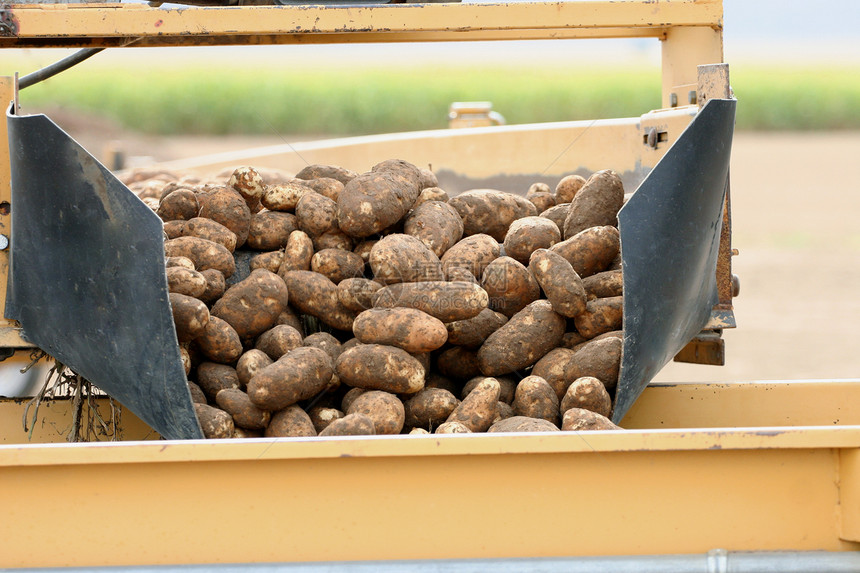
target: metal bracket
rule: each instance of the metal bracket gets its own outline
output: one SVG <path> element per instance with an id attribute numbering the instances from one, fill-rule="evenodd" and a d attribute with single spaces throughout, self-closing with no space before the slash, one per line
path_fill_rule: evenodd
<path id="1" fill-rule="evenodd" d="M 7 7 L 2 7 L 0 10 L 0 37 L 13 37 L 18 35 L 18 27 L 13 17 L 11 10 Z"/>

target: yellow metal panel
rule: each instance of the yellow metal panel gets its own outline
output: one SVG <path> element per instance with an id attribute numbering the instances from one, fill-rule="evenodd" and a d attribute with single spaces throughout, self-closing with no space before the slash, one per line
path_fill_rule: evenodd
<path id="1" fill-rule="evenodd" d="M 860 541 L 860 448 L 840 449 L 839 468 L 839 488 L 840 492 L 839 509 L 841 531 L 840 538 L 856 542 Z"/>
<path id="2" fill-rule="evenodd" d="M 723 63 L 723 50 L 721 22 L 720 27 L 695 27 L 673 28 L 668 30 L 662 48 L 662 106 L 666 108 L 673 107 L 672 95 L 677 99 L 675 105 L 688 105 L 687 95 L 690 90 L 696 91 L 699 65 Z"/>

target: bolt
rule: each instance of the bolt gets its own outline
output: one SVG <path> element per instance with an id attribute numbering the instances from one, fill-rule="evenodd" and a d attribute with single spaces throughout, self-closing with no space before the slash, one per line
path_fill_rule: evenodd
<path id="1" fill-rule="evenodd" d="M 9 240 L 7 236 L 2 234 L 0 234 L 0 250 L 5 250 L 8 248 L 9 244 Z"/>

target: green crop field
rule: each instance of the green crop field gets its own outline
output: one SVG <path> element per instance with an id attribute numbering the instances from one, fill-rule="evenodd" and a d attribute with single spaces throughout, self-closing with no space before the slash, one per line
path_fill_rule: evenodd
<path id="1" fill-rule="evenodd" d="M 289 68 L 288 73 L 263 64 L 225 67 L 213 66 L 122 67 L 115 64 L 79 67 L 22 92 L 21 100 L 34 109 L 55 105 L 106 115 L 129 129 L 158 134 L 286 134 L 348 135 L 445 128 L 448 105 L 455 101 L 490 101 L 510 124 L 550 121 L 638 116 L 661 105 L 659 69 L 600 67 L 495 66 L 478 68 L 431 66 L 363 67 L 358 69 L 335 64 Z M 799 69 L 740 66 L 732 68 L 732 84 L 739 102 L 737 124 L 739 129 L 763 130 L 860 129 L 860 76 L 855 68 L 810 68 Z"/>

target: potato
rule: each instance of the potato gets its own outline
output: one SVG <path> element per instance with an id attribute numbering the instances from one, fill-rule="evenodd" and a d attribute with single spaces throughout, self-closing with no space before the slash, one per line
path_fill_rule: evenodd
<path id="1" fill-rule="evenodd" d="M 199 299 L 205 293 L 207 284 L 206 277 L 200 272 L 182 267 L 167 267 L 166 272 L 168 291 L 174 293 L 181 294 Z"/>
<path id="2" fill-rule="evenodd" d="M 512 377 L 500 376 L 495 378 L 500 386 L 499 402 L 511 404 L 514 398 L 518 381 Z M 460 394 L 461 398 L 465 398 L 479 383 L 483 381 L 486 377 L 482 376 L 477 376 L 468 381 L 463 387 Z"/>
<path id="3" fill-rule="evenodd" d="M 308 415 L 302 408 L 297 405 L 291 405 L 273 414 L 265 432 L 265 437 L 315 437 L 317 433 Z"/>
<path id="4" fill-rule="evenodd" d="M 380 390 L 396 394 L 410 394 L 420 391 L 424 386 L 425 372 L 419 361 L 400 348 L 375 344 L 360 344 L 342 352 L 335 363 L 335 371 L 342 382 L 354 387 L 370 390 Z"/>
<path id="5" fill-rule="evenodd" d="M 588 301 L 585 311 L 577 316 L 574 320 L 577 331 L 587 338 L 591 338 L 604 333 L 621 329 L 623 319 L 623 296 L 614 296 L 616 297 L 600 298 Z"/>
<path id="6" fill-rule="evenodd" d="M 556 203 L 554 194 L 550 193 L 536 193 L 527 199 L 535 206 L 535 207 L 538 214 L 554 206 Z"/>
<path id="7" fill-rule="evenodd" d="M 293 327 L 286 325 L 275 325 L 270 329 L 260 334 L 255 343 L 255 348 L 262 351 L 273 360 L 277 360 L 286 353 L 302 345 L 303 342 L 301 333 Z"/>
<path id="8" fill-rule="evenodd" d="M 582 345 L 574 354 L 565 371 L 565 376 L 568 385 L 577 379 L 584 376 L 592 376 L 599 379 L 604 384 L 608 391 L 614 390 L 617 383 L 619 371 L 623 344 L 621 339 L 615 336 L 590 341 Z"/>
<path id="9" fill-rule="evenodd" d="M 361 256 L 363 261 L 364 261 L 366 265 L 369 261 L 370 252 L 375 244 L 378 242 L 378 239 L 373 239 L 369 240 L 364 240 L 360 242 L 354 247 L 353 252 Z"/>
<path id="10" fill-rule="evenodd" d="M 559 347 L 552 350 L 539 360 L 535 364 L 531 372 L 532 375 L 538 376 L 545 380 L 554 390 L 559 400 L 564 396 L 568 386 L 572 383 L 573 379 L 567 379 L 566 374 L 566 370 L 569 364 L 575 355 L 575 351 L 569 348 Z"/>
<path id="11" fill-rule="evenodd" d="M 556 204 L 570 203 L 574 198 L 578 192 L 586 182 L 585 178 L 579 175 L 567 175 L 560 180 L 555 189 Z"/>
<path id="12" fill-rule="evenodd" d="M 346 279 L 359 277 L 363 276 L 365 264 L 360 256 L 350 251 L 339 249 L 324 249 L 315 253 L 311 260 L 311 270 L 321 274 L 329 278 L 333 283 L 337 284 Z"/>
<path id="13" fill-rule="evenodd" d="M 288 288 L 280 276 L 263 269 L 258 269 L 251 272 L 248 277 L 230 287 L 212 308 L 212 314 L 228 322 L 236 331 L 242 340 L 248 340 L 255 337 L 274 326 L 276 319 L 288 305 Z"/>
<path id="14" fill-rule="evenodd" d="M 394 164 L 385 162 L 374 167 L 372 171 L 358 176 L 349 181 L 339 195 L 337 202 L 337 217 L 339 228 L 353 238 L 364 238 L 382 231 L 398 222 L 412 207 L 420 192 L 419 173 L 418 169 L 404 162 Z"/>
<path id="15" fill-rule="evenodd" d="M 540 297 L 540 287 L 534 277 L 528 269 L 513 258 L 505 256 L 498 258 L 487 266 L 482 277 L 481 285 L 488 295 L 490 308 L 505 315 L 509 318 Z"/>
<path id="16" fill-rule="evenodd" d="M 250 270 L 254 270 L 262 268 L 277 274 L 283 261 L 283 250 L 278 250 L 276 251 L 271 251 L 254 255 L 250 260 Z"/>
<path id="17" fill-rule="evenodd" d="M 510 373 L 531 365 L 558 345 L 565 331 L 566 323 L 563 317 L 554 312 L 550 302 L 546 300 L 537 300 L 516 314 L 503 326 L 490 335 L 478 351 L 477 356 L 481 371 L 484 375 L 491 376 Z"/>
<path id="18" fill-rule="evenodd" d="M 461 267 L 450 267 L 446 275 L 446 279 L 451 282 L 466 282 L 479 285 L 479 281 L 468 269 Z"/>
<path id="19" fill-rule="evenodd" d="M 452 422 L 446 422 L 437 427 L 434 433 L 437 434 L 444 434 L 467 433 L 473 433 L 464 423 L 454 421 Z"/>
<path id="20" fill-rule="evenodd" d="M 238 379 L 242 387 L 246 387 L 248 383 L 257 372 L 270 365 L 274 362 L 263 350 L 252 349 L 243 353 L 239 358 L 236 365 L 236 370 Z"/>
<path id="21" fill-rule="evenodd" d="M 186 377 L 190 374 L 192 365 L 190 354 L 187 348 L 187 345 L 180 344 L 179 347 L 180 357 Z"/>
<path id="22" fill-rule="evenodd" d="M 437 372 L 431 370 L 427 375 L 425 379 L 425 388 L 437 388 L 447 390 L 453 395 L 459 395 L 461 384 Z"/>
<path id="23" fill-rule="evenodd" d="M 207 399 L 205 394 L 200 387 L 200 386 L 193 382 L 189 381 L 187 383 L 191 397 L 193 403 L 207 404 Z"/>
<path id="24" fill-rule="evenodd" d="M 263 430 L 251 430 L 243 428 L 236 426 L 233 433 L 232 437 L 235 439 L 240 439 L 257 438 L 265 436 Z"/>
<path id="25" fill-rule="evenodd" d="M 199 211 L 199 206 L 196 195 L 192 190 L 186 189 L 177 189 L 169 194 L 160 201 L 156 212 L 163 221 L 182 220 L 187 220 L 196 217 Z"/>
<path id="26" fill-rule="evenodd" d="M 462 220 L 458 212 L 447 203 L 439 201 L 427 201 L 412 210 L 407 217 L 404 224 L 404 233 L 417 238 L 435 253 L 437 257 L 441 257 L 447 250 L 461 239 L 464 229 Z"/>
<path id="27" fill-rule="evenodd" d="M 321 177 L 314 179 L 308 180 L 302 183 L 316 192 L 334 201 L 336 201 L 345 184 L 335 179 L 327 177 Z"/>
<path id="28" fill-rule="evenodd" d="M 476 316 L 489 305 L 489 298 L 486 291 L 478 285 L 464 282 L 425 281 L 427 282 L 400 283 L 387 286 L 374 293 L 372 300 L 375 308 L 391 308 L 395 307 L 416 308 L 444 322 L 450 322 L 468 319 Z"/>
<path id="29" fill-rule="evenodd" d="M 288 352 L 272 364 L 258 371 L 248 383 L 247 391 L 252 402 L 260 408 L 272 411 L 279 410 L 303 400 L 311 398 L 326 389 L 333 374 L 332 361 L 325 351 L 312 347 L 298 347 Z"/>
<path id="30" fill-rule="evenodd" d="M 555 223 L 559 231 L 559 236 L 561 236 L 564 223 L 570 208 L 570 203 L 561 203 L 563 204 L 558 204 L 543 211 L 538 215 L 542 218 L 546 218 Z"/>
<path id="31" fill-rule="evenodd" d="M 215 316 L 212 316 L 202 334 L 195 339 L 196 344 L 202 354 L 209 360 L 220 363 L 229 364 L 235 363 L 241 355 L 243 350 L 242 344 L 238 334 L 227 322 Z"/>
<path id="32" fill-rule="evenodd" d="M 445 422 L 459 422 L 473 432 L 483 432 L 488 429 L 496 415 L 497 405 L 500 389 L 498 381 L 493 378 L 486 378 L 479 383 L 473 391 L 469 393 L 451 413 Z"/>
<path id="33" fill-rule="evenodd" d="M 413 209 L 426 202 L 431 201 L 439 201 L 447 203 L 449 199 L 447 192 L 436 186 L 431 187 L 424 187 L 413 205 Z"/>
<path id="34" fill-rule="evenodd" d="M 480 347 L 485 341 L 487 337 L 507 322 L 508 318 L 503 314 L 486 308 L 473 318 L 449 322 L 445 325 L 448 332 L 448 343 L 472 349 Z"/>
<path id="35" fill-rule="evenodd" d="M 290 211 L 294 211 L 299 201 L 304 195 L 315 191 L 302 181 L 291 181 L 291 182 L 268 186 L 261 198 L 261 202 L 264 207 L 272 211 L 278 211 L 283 212 Z"/>
<path id="36" fill-rule="evenodd" d="M 621 270 L 608 270 L 603 272 L 597 273 L 583 280 L 583 286 L 589 298 L 601 298 L 623 296 L 623 276 Z"/>
<path id="37" fill-rule="evenodd" d="M 296 221 L 298 228 L 306 233 L 312 238 L 337 228 L 337 204 L 329 198 L 314 192 L 304 194 L 298 202 L 295 209 Z"/>
<path id="38" fill-rule="evenodd" d="M 420 310 L 400 307 L 402 308 L 377 308 L 366 310 L 357 316 L 353 325 L 353 333 L 362 343 L 395 346 L 413 354 L 428 352 L 438 349 L 446 342 L 448 335 L 445 325 L 439 320 Z"/>
<path id="39" fill-rule="evenodd" d="M 294 214 L 276 211 L 262 211 L 251 216 L 248 235 L 245 245 L 251 249 L 263 251 L 277 250 L 285 247 L 291 233 L 297 229 L 298 219 Z"/>
<path id="40" fill-rule="evenodd" d="M 310 418 L 315 429 L 318 433 L 323 431 L 327 427 L 337 420 L 344 418 L 344 413 L 336 408 L 321 406 L 314 406 L 307 411 Z"/>
<path id="41" fill-rule="evenodd" d="M 211 219 L 200 217 L 195 217 L 186 221 L 182 229 L 181 236 L 192 236 L 208 240 L 221 245 L 231 253 L 235 251 L 237 241 L 237 237 L 235 233 L 223 225 Z"/>
<path id="42" fill-rule="evenodd" d="M 561 240 L 561 234 L 555 223 L 544 217 L 535 216 L 519 219 L 512 222 L 504 239 L 504 246 L 506 255 L 517 260 L 524 265 L 528 264 L 531 254 L 540 248 L 548 248 L 557 243 Z"/>
<path id="43" fill-rule="evenodd" d="M 339 249 L 347 251 L 352 251 L 354 244 L 353 239 L 337 228 L 332 229 L 312 238 L 315 251 L 327 249 Z"/>
<path id="44" fill-rule="evenodd" d="M 486 267 L 500 255 L 500 244 L 492 237 L 485 234 L 476 234 L 464 238 L 446 251 L 440 259 L 445 276 L 451 279 L 451 274 L 455 268 L 468 270 L 473 277 L 481 277 Z"/>
<path id="45" fill-rule="evenodd" d="M 265 190 L 263 177 L 254 167 L 244 166 L 234 170 L 228 181 L 228 186 L 239 193 L 252 211 L 259 206 L 260 202 Z"/>
<path id="46" fill-rule="evenodd" d="M 426 387 L 404 402 L 406 426 L 425 428 L 429 431 L 445 421 L 460 402 L 450 391 L 440 388 L 430 388 Z"/>
<path id="47" fill-rule="evenodd" d="M 297 230 L 290 233 L 285 247 L 282 261 L 278 274 L 283 277 L 287 272 L 298 270 L 306 271 L 310 270 L 311 261 L 314 254 L 314 248 L 312 239 L 303 231 Z"/>
<path id="48" fill-rule="evenodd" d="M 319 332 L 306 336 L 302 342 L 301 346 L 316 347 L 326 352 L 334 362 L 344 349 L 342 344 L 331 334 L 324 332 Z"/>
<path id="49" fill-rule="evenodd" d="M 407 433 L 410 435 L 426 435 L 432 433 L 422 428 L 413 428 Z"/>
<path id="50" fill-rule="evenodd" d="M 372 307 L 372 302 L 373 294 L 384 286 L 374 281 L 369 279 L 358 277 L 353 278 L 347 278 L 337 283 L 337 293 L 339 302 L 347 309 L 354 312 L 360 312 L 368 309 Z"/>
<path id="51" fill-rule="evenodd" d="M 220 188 L 199 198 L 203 199 L 199 216 L 214 220 L 232 231 L 237 236 L 236 248 L 239 248 L 245 244 L 250 226 L 251 214 L 249 207 L 241 195 L 232 189 Z"/>
<path id="52" fill-rule="evenodd" d="M 514 417 L 513 409 L 511 405 L 501 400 L 497 401 L 497 413 L 494 419 L 493 423 L 509 418 Z"/>
<path id="53" fill-rule="evenodd" d="M 566 348 L 570 349 L 574 349 L 578 345 L 589 340 L 583 336 L 578 332 L 574 331 L 566 332 L 562 339 L 560 346 Z"/>
<path id="54" fill-rule="evenodd" d="M 455 346 L 444 351 L 439 354 L 436 359 L 436 365 L 439 373 L 448 378 L 464 381 L 469 380 L 481 374 L 477 351 Z"/>
<path id="55" fill-rule="evenodd" d="M 593 173 L 571 201 L 571 206 L 564 224 L 563 232 L 564 238 L 569 238 L 586 229 L 597 226 L 617 226 L 617 215 L 624 202 L 624 190 L 622 182 L 616 173 L 610 170 L 604 170 Z"/>
<path id="56" fill-rule="evenodd" d="M 323 275 L 312 271 L 289 271 L 283 276 L 291 296 L 291 300 L 296 308 L 302 313 L 312 315 L 333 328 L 351 332 L 356 314 L 339 303 L 337 286 L 333 282 Z"/>
<path id="57" fill-rule="evenodd" d="M 620 252 L 620 236 L 618 231 L 615 227 L 607 226 L 589 228 L 566 240 L 556 244 L 550 250 L 559 254 L 569 261 L 577 273 L 582 279 L 605 270 Z"/>
<path id="58" fill-rule="evenodd" d="M 193 262 L 190 258 L 183 256 L 167 256 L 165 259 L 165 268 L 179 267 L 184 268 L 191 270 L 197 270 Z"/>
<path id="59" fill-rule="evenodd" d="M 345 185 L 352 179 L 356 177 L 357 173 L 342 167 L 329 165 L 315 164 L 304 168 L 295 175 L 296 179 L 309 180 L 323 178 L 329 178 L 337 180 Z"/>
<path id="60" fill-rule="evenodd" d="M 169 257 L 181 256 L 186 257 L 192 261 L 196 270 L 202 271 L 209 269 L 220 270 L 225 277 L 231 276 L 235 271 L 235 262 L 231 252 L 221 245 L 208 240 L 189 236 L 183 236 L 165 242 L 165 254 Z"/>
<path id="61" fill-rule="evenodd" d="M 245 392 L 235 388 L 220 389 L 216 396 L 216 402 L 220 408 L 231 415 L 233 419 L 234 425 L 247 429 L 265 429 L 271 418 L 271 413 L 255 406 Z"/>
<path id="62" fill-rule="evenodd" d="M 228 413 L 216 408 L 204 404 L 194 403 L 194 409 L 204 436 L 208 439 L 217 439 L 232 438 L 234 430 L 234 424 L 232 418 Z"/>
<path id="63" fill-rule="evenodd" d="M 417 238 L 407 234 L 392 234 L 386 236 L 377 242 L 371 250 L 369 257 L 369 263 L 373 272 L 375 281 L 381 284 L 389 284 L 439 280 L 443 278 L 440 260 L 435 253 Z"/>
<path id="64" fill-rule="evenodd" d="M 172 311 L 173 318 L 179 342 L 186 342 L 194 339 L 202 334 L 209 322 L 210 318 L 209 310 L 203 302 L 195 298 L 177 293 L 169 293 L 169 300 Z"/>
<path id="65" fill-rule="evenodd" d="M 396 396 L 390 393 L 376 390 L 371 390 L 363 393 L 354 400 L 346 413 L 351 414 L 357 413 L 364 414 L 373 421 L 375 435 L 392 435 L 399 434 L 403 427 L 405 418 L 404 405 Z"/>
<path id="66" fill-rule="evenodd" d="M 514 416 L 494 422 L 487 431 L 489 433 L 512 432 L 532 432 L 559 431 L 559 428 L 554 424 L 545 420 L 522 416 Z"/>
<path id="67" fill-rule="evenodd" d="M 183 235 L 184 228 L 187 221 L 181 220 L 172 220 L 170 221 L 165 221 L 163 225 L 163 229 L 166 240 L 173 239 Z"/>
<path id="68" fill-rule="evenodd" d="M 560 411 L 563 413 L 572 408 L 579 408 L 589 410 L 597 413 L 608 418 L 612 410 L 612 400 L 604 385 L 599 379 L 590 376 L 586 376 L 577 379 L 569 386 L 561 402 Z"/>
<path id="69" fill-rule="evenodd" d="M 368 391 L 362 388 L 351 388 L 343 397 L 341 403 L 341 411 L 345 412 L 348 411 L 351 404 L 356 399 L 362 394 Z"/>
<path id="70" fill-rule="evenodd" d="M 216 269 L 206 269 L 200 272 L 206 280 L 206 288 L 199 298 L 204 302 L 210 305 L 223 296 L 226 289 L 226 281 L 223 273 Z"/>
<path id="71" fill-rule="evenodd" d="M 431 188 L 438 188 L 438 180 L 435 174 L 429 169 L 423 169 L 423 168 L 419 170 L 419 184 L 422 189 Z"/>
<path id="72" fill-rule="evenodd" d="M 201 362 L 197 367 L 196 373 L 197 377 L 196 382 L 210 401 L 215 402 L 218 391 L 227 388 L 241 388 L 237 373 L 233 367 L 223 364 L 211 362 Z"/>
<path id="73" fill-rule="evenodd" d="M 529 264 L 529 269 L 546 295 L 556 313 L 568 318 L 576 317 L 584 312 L 586 308 L 586 293 L 582 281 L 570 263 L 563 257 L 557 253 L 546 249 L 539 249 L 532 254 Z"/>
<path id="74" fill-rule="evenodd" d="M 449 200 L 449 204 L 457 210 L 463 220 L 465 236 L 484 233 L 491 236 L 497 241 L 503 241 L 510 225 L 514 220 L 524 217 L 537 215 L 537 209 L 531 202 L 520 196 L 505 192 L 489 189 L 474 189 L 463 193 Z"/>
<path id="75" fill-rule="evenodd" d="M 374 422 L 367 416 L 361 413 L 352 413 L 340 419 L 335 420 L 319 433 L 320 436 L 339 436 L 362 435 L 375 435 L 375 429 Z"/>
<path id="76" fill-rule="evenodd" d="M 559 400 L 553 388 L 542 377 L 531 375 L 522 379 L 517 386 L 515 395 L 512 405 L 515 415 L 542 419 L 554 424 L 559 424 Z"/>
<path id="77" fill-rule="evenodd" d="M 597 413 L 585 409 L 575 408 L 571 408 L 564 413 L 562 424 L 562 431 L 584 431 L 607 430 L 620 430 L 623 429 L 613 423 L 607 418 Z"/>

